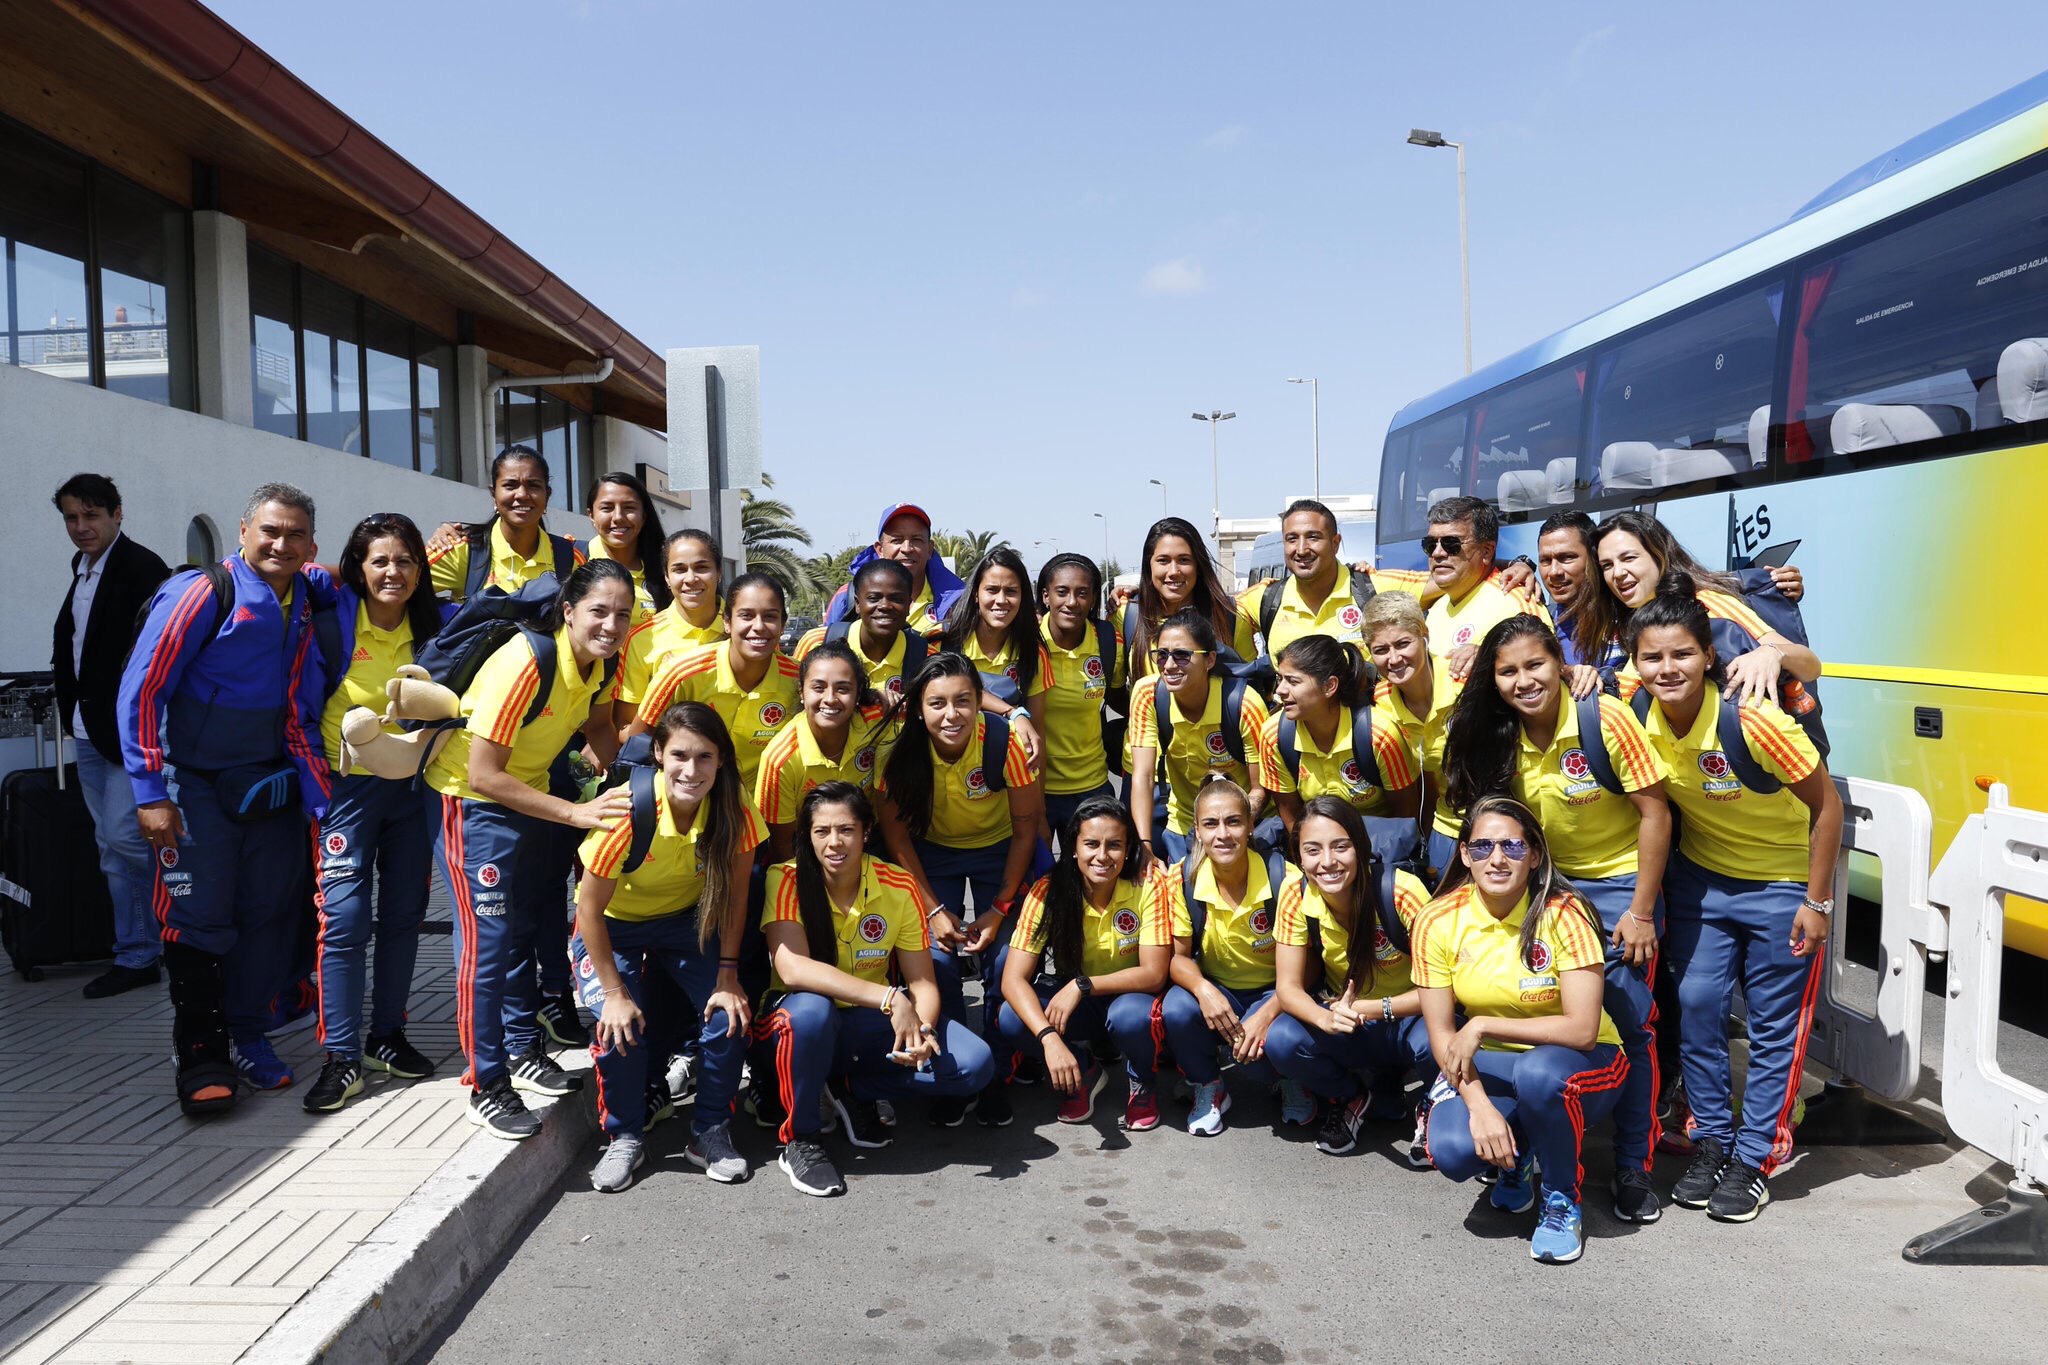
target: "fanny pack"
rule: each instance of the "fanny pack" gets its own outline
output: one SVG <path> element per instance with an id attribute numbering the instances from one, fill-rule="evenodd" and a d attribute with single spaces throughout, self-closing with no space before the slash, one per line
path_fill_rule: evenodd
<path id="1" fill-rule="evenodd" d="M 235 823 L 257 823 L 298 808 L 301 796 L 297 769 L 288 760 L 238 765 L 221 771 L 215 777 L 215 793 L 224 814 Z"/>

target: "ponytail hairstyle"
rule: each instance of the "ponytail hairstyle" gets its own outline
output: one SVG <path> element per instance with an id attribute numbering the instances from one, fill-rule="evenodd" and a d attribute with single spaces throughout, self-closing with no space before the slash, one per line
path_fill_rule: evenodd
<path id="1" fill-rule="evenodd" d="M 667 541 L 654 500 L 643 482 L 634 473 L 615 471 L 601 475 L 593 482 L 586 504 L 586 515 L 593 511 L 599 489 L 608 484 L 625 488 L 638 499 L 643 519 L 637 541 L 643 577 L 655 610 L 664 610 L 674 598 L 666 582 L 664 555 Z"/>
<path id="2" fill-rule="evenodd" d="M 1655 598 L 1631 614 L 1624 640 L 1628 658 L 1634 660 L 1640 635 L 1648 629 L 1659 627 L 1677 627 L 1685 629 L 1711 660 L 1706 677 L 1718 686 L 1725 686 L 1725 662 L 1714 649 L 1710 617 L 1699 599 L 1696 584 L 1683 572 L 1667 571 L 1659 581 Z"/>
<path id="3" fill-rule="evenodd" d="M 371 544 L 379 538 L 393 537 L 400 539 L 418 564 L 419 576 L 412 594 L 405 605 L 415 649 L 422 648 L 440 628 L 440 613 L 430 574 L 427 555 L 421 533 L 411 519 L 401 513 L 377 513 L 363 519 L 351 532 L 344 548 L 338 568 L 341 581 L 364 600 L 370 596 L 363 567 Z"/>
<path id="4" fill-rule="evenodd" d="M 1086 555 L 1070 552 L 1063 552 L 1053 556 L 1041 567 L 1035 583 L 1038 605 L 1042 614 L 1047 611 L 1047 598 L 1054 580 L 1061 571 L 1071 568 L 1078 568 L 1086 573 L 1095 601 L 1095 608 L 1089 619 L 1100 619 L 1104 604 L 1102 567 Z"/>
<path id="5" fill-rule="evenodd" d="M 1307 801 L 1296 824 L 1297 839 L 1303 822 L 1314 816 L 1335 822 L 1350 841 L 1358 859 L 1347 905 L 1336 907 L 1348 938 L 1347 980 L 1362 996 L 1371 989 L 1374 973 L 1373 931 L 1378 928 L 1384 908 L 1381 904 L 1379 878 L 1373 874 L 1374 850 L 1362 815 L 1343 798 L 1325 793 Z"/>
<path id="6" fill-rule="evenodd" d="M 1371 704 L 1378 673 L 1365 654 L 1356 644 L 1320 634 L 1310 634 L 1296 638 L 1280 651 L 1276 661 L 1289 663 L 1321 684 L 1336 678 L 1338 684 L 1334 699 L 1338 705 L 1348 710 Z"/>
<path id="7" fill-rule="evenodd" d="M 904 695 L 891 710 L 890 722 L 900 721 L 901 728 L 885 767 L 882 784 L 913 837 L 925 837 L 934 807 L 936 753 L 922 713 L 922 700 L 929 687 L 945 678 L 964 678 L 969 682 L 978 706 L 982 695 L 980 675 L 971 663 L 958 653 L 937 653 L 928 658 L 906 687 Z"/>
<path id="8" fill-rule="evenodd" d="M 989 551 L 976 564 L 967 581 L 966 590 L 956 599 L 943 625 L 940 649 L 961 654 L 975 633 L 979 620 L 979 592 L 990 569 L 1005 569 L 1015 577 L 1019 590 L 1019 607 L 1006 632 L 1006 644 L 1013 660 L 1012 667 L 1021 696 L 1030 696 L 1037 677 L 1040 637 L 1038 608 L 1033 596 L 1033 582 L 1024 563 L 1015 550 L 1004 544 Z"/>
<path id="9" fill-rule="evenodd" d="M 696 842 L 696 852 L 704 883 L 697 903 L 699 948 L 709 948 L 728 901 L 730 867 L 747 826 L 739 762 L 727 727 L 714 708 L 693 700 L 672 705 L 650 731 L 658 764 L 670 738 L 684 730 L 710 743 L 717 755 L 719 767 L 710 790 L 702 798 L 707 808 L 703 833 Z"/>
<path id="10" fill-rule="evenodd" d="M 1085 948 L 1083 931 L 1087 905 L 1086 881 L 1079 867 L 1076 845 L 1082 826 L 1095 819 L 1117 820 L 1125 838 L 1125 860 L 1117 876 L 1134 884 L 1139 878 L 1139 843 L 1136 825 L 1128 809 L 1114 797 L 1099 795 L 1085 798 L 1061 832 L 1061 854 L 1048 876 L 1043 911 L 1047 947 L 1059 977 L 1066 980 L 1081 974 Z"/>
<path id="11" fill-rule="evenodd" d="M 513 462 L 531 462 L 539 468 L 544 488 L 552 495 L 552 473 L 542 455 L 532 445 L 514 444 L 502 448 L 493 458 L 490 465 L 489 488 L 495 504 L 496 485 L 505 466 Z M 497 524 L 499 517 L 494 507 L 492 514 L 482 522 L 462 523 L 465 536 L 473 550 L 487 541 L 491 529 Z M 547 535 L 544 518 L 539 527 L 544 540 Z"/>
<path id="12" fill-rule="evenodd" d="M 834 913 L 826 886 L 823 869 L 812 841 L 812 830 L 817 810 L 833 804 L 847 807 L 862 828 L 864 845 L 877 824 L 874 809 L 867 795 L 859 786 L 835 779 L 821 784 L 804 795 L 797 814 L 794 859 L 796 891 L 808 956 L 815 962 L 837 965 L 839 943 Z"/>
<path id="13" fill-rule="evenodd" d="M 630 572 L 618 562 L 607 559 L 590 559 L 575 569 L 563 583 L 556 599 L 542 619 L 534 628 L 542 633 L 550 634 L 560 631 L 563 627 L 568 609 L 581 601 L 600 584 L 610 582 L 624 586 L 630 601 L 634 595 L 634 585 Z"/>
<path id="14" fill-rule="evenodd" d="M 1238 608 L 1235 599 L 1223 588 L 1214 561 L 1199 532 L 1185 519 L 1168 516 L 1151 525 L 1143 544 L 1136 601 L 1139 608 L 1131 639 L 1125 641 L 1133 661 L 1145 659 L 1151 643 L 1151 622 L 1167 614 L 1164 603 L 1152 581 L 1151 561 L 1159 540 L 1170 537 L 1180 539 L 1188 545 L 1193 559 L 1194 580 L 1188 601 L 1180 611 L 1192 611 L 1208 620 L 1212 637 L 1226 635 L 1234 640 Z M 1131 676 L 1139 676 L 1143 669 L 1132 669 Z"/>
<path id="15" fill-rule="evenodd" d="M 1593 560 L 1586 592 L 1581 593 L 1582 609 L 1574 611 L 1575 631 L 1582 622 L 1588 648 L 1625 640 L 1632 612 L 1609 588 L 1598 564 L 1598 545 L 1610 534 L 1619 530 L 1635 537 L 1658 566 L 1660 592 L 1664 579 L 1675 572 L 1685 575 L 1697 592 L 1713 590 L 1740 597 L 1741 585 L 1733 576 L 1708 569 L 1697 560 L 1656 516 L 1632 508 L 1608 516 L 1589 537 Z"/>
<path id="16" fill-rule="evenodd" d="M 1526 638 L 1536 639 L 1564 670 L 1563 651 L 1554 632 L 1535 617 L 1524 614 L 1506 618 L 1488 631 L 1478 647 L 1468 678 L 1448 721 L 1442 765 L 1445 796 L 1453 811 L 1468 811 L 1483 797 L 1510 792 L 1523 723 L 1493 681 L 1497 656 L 1509 643 Z"/>
<path id="17" fill-rule="evenodd" d="M 1206 804 L 1219 800 L 1233 801 L 1243 809 L 1246 817 L 1246 855 L 1249 859 L 1255 851 L 1251 842 L 1251 808 L 1247 791 L 1236 782 L 1226 777 L 1218 776 L 1201 786 L 1193 802 L 1193 812 L 1197 825 L 1201 808 Z M 1189 857 L 1196 860 L 1191 866 L 1198 868 L 1208 858 L 1207 849 L 1197 835 L 1191 835 L 1191 847 Z"/>
<path id="18" fill-rule="evenodd" d="M 1482 796 L 1463 816 L 1459 833 L 1460 850 L 1469 839 L 1478 820 L 1486 815 L 1502 815 L 1516 821 L 1528 846 L 1529 877 L 1527 891 L 1530 906 L 1519 935 L 1519 956 L 1523 964 L 1533 970 L 1532 952 L 1547 911 L 1580 916 L 1598 939 L 1603 937 L 1599 920 L 1563 875 L 1555 870 L 1548 851 L 1547 840 L 1531 808 L 1507 795 Z M 1461 857 L 1454 857 L 1438 893 L 1441 897 L 1472 879 Z"/>

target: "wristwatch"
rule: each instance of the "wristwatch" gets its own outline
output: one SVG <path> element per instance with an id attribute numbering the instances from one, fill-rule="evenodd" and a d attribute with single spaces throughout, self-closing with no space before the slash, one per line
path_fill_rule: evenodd
<path id="1" fill-rule="evenodd" d="M 1092 996 L 1094 988 L 1091 977 L 1084 975 L 1079 975 L 1074 978 L 1074 983 L 1078 993 L 1084 999 Z"/>
<path id="2" fill-rule="evenodd" d="M 1021 720 L 1032 720 L 1031 713 L 1025 706 L 1013 706 L 1008 714 L 1008 719 L 1012 721 Z"/>
<path id="3" fill-rule="evenodd" d="M 1836 903 L 1832 897 L 1817 901 L 1809 896 L 1802 899 L 1802 908 L 1813 911 L 1824 918 L 1831 918 Z"/>

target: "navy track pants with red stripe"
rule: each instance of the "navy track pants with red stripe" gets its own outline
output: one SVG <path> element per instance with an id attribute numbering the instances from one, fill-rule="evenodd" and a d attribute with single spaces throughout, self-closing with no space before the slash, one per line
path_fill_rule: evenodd
<path id="1" fill-rule="evenodd" d="M 1585 1052 L 1550 1044 L 1519 1052 L 1481 1049 L 1473 1059 L 1487 1095 L 1511 1127 L 1523 1157 L 1533 1150 L 1541 1166 L 1540 1184 L 1544 1191 L 1563 1191 L 1576 1203 L 1581 1199 L 1583 1138 L 1586 1130 L 1614 1110 L 1630 1065 L 1619 1047 L 1602 1043 Z M 1464 1182 L 1489 1165 L 1476 1152 L 1470 1129 L 1470 1111 L 1463 1098 L 1455 1095 L 1438 1101 L 1429 1112 L 1428 1151 L 1437 1169 L 1452 1179 Z"/>

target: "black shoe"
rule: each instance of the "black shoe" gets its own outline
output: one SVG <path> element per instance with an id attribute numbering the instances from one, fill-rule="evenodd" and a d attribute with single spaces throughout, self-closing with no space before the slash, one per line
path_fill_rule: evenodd
<path id="1" fill-rule="evenodd" d="M 541 1095 L 557 1097 L 580 1091 L 584 1083 L 583 1077 L 569 1073 L 560 1067 L 537 1040 L 526 1052 L 512 1059 L 509 1068 L 510 1084 L 517 1089 Z"/>
<path id="2" fill-rule="evenodd" d="M 1661 1203 L 1647 1172 L 1638 1167 L 1622 1167 L 1616 1171 L 1612 1186 L 1614 1215 L 1619 1221 L 1645 1224 L 1657 1222 L 1661 1215 Z"/>
<path id="3" fill-rule="evenodd" d="M 776 1086 L 756 1079 L 748 1089 L 748 1107 L 757 1125 L 762 1128 L 779 1131 L 787 1116 Z"/>
<path id="4" fill-rule="evenodd" d="M 591 1039 L 578 1014 L 574 991 L 566 991 L 556 999 L 544 999 L 537 1010 L 538 1020 L 543 1030 L 560 1047 L 588 1047 Z"/>
<path id="5" fill-rule="evenodd" d="M 646 1086 L 643 1134 L 650 1133 L 661 1122 L 673 1116 L 676 1108 L 674 1099 L 669 1089 L 665 1076 L 655 1075 L 650 1078 Z"/>
<path id="6" fill-rule="evenodd" d="M 134 989 L 157 984 L 162 979 L 159 966 L 154 963 L 146 967 L 138 968 L 115 965 L 86 985 L 81 992 L 86 999 L 99 999 L 113 997 Z"/>
<path id="7" fill-rule="evenodd" d="M 828 1092 L 839 1119 L 842 1131 L 855 1147 L 876 1149 L 888 1146 L 893 1139 L 889 1131 L 881 1122 L 874 1101 L 856 1098 L 844 1081 L 833 1083 Z"/>
<path id="8" fill-rule="evenodd" d="M 365 1067 L 385 1072 L 402 1079 L 416 1080 L 431 1077 L 436 1071 L 435 1063 L 411 1045 L 401 1029 L 388 1034 L 372 1036 L 367 1043 L 363 1060 Z"/>
<path id="9" fill-rule="evenodd" d="M 335 1112 L 343 1108 L 348 1100 L 363 1092 L 365 1085 L 362 1066 L 355 1060 L 336 1053 L 328 1053 L 320 1075 L 301 1103 L 305 1111 L 311 1113 Z"/>
<path id="10" fill-rule="evenodd" d="M 931 1101 L 928 1110 L 928 1123 L 933 1127 L 950 1128 L 961 1126 L 973 1104 L 969 1099 L 953 1096 L 942 1096 Z"/>
<path id="11" fill-rule="evenodd" d="M 786 1145 L 778 1160 L 778 1165 L 795 1189 L 808 1195 L 827 1197 L 843 1194 L 846 1188 L 843 1180 L 820 1143 L 812 1139 L 799 1138 Z"/>
<path id="12" fill-rule="evenodd" d="M 540 1130 L 542 1120 L 527 1108 L 507 1077 L 501 1077 L 486 1088 L 478 1090 L 471 1096 L 467 1116 L 471 1122 L 496 1137 L 516 1141 L 530 1137 Z"/>
<path id="13" fill-rule="evenodd" d="M 1724 1169 L 1708 1204 L 1708 1216 L 1717 1221 L 1742 1223 L 1754 1220 L 1771 1199 L 1766 1178 L 1759 1170 L 1736 1158 L 1729 1161 Z"/>
<path id="14" fill-rule="evenodd" d="M 1727 1162 L 1725 1152 L 1720 1142 L 1712 1137 L 1702 1137 L 1697 1140 L 1692 1159 L 1685 1172 L 1674 1186 L 1671 1196 L 1673 1203 L 1684 1209 L 1707 1209 Z"/>
<path id="15" fill-rule="evenodd" d="M 1333 1103 L 1327 1106 L 1316 1141 L 1317 1149 L 1324 1154 L 1335 1156 L 1347 1154 L 1355 1148 L 1359 1131 L 1365 1120 L 1368 1103 L 1365 1094 L 1360 1094 L 1341 1104 Z"/>
<path id="16" fill-rule="evenodd" d="M 1026 1087 L 1034 1086 L 1046 1077 L 1046 1073 L 1043 1063 L 1035 1057 L 1020 1054 L 1016 1059 L 1011 1078 L 1011 1083 Z"/>
<path id="17" fill-rule="evenodd" d="M 981 1092 L 975 1104 L 976 1121 L 983 1127 L 1007 1127 L 1014 1121 L 1014 1111 L 1007 1084 L 998 1082 L 990 1085 Z"/>

